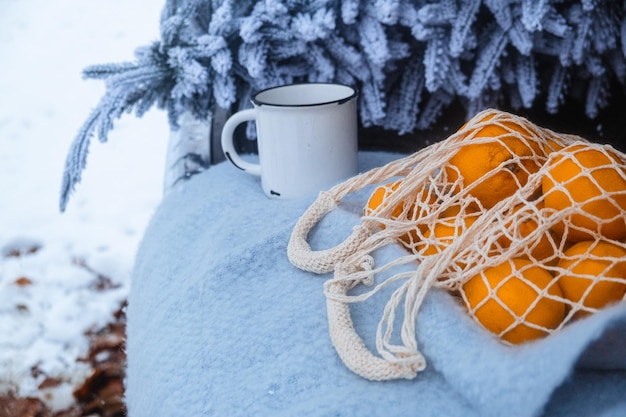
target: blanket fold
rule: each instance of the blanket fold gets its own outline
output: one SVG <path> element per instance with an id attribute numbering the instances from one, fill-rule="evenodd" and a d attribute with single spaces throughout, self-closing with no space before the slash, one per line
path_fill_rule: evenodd
<path id="1" fill-rule="evenodd" d="M 129 417 L 152 416 L 481 416 L 626 416 L 626 305 L 615 306 L 567 326 L 563 331 L 537 342 L 513 347 L 504 345 L 473 322 L 454 298 L 441 289 L 430 291 L 418 315 L 418 341 L 426 360 L 426 369 L 411 380 L 372 382 L 356 376 L 343 365 L 329 339 L 323 284 L 331 275 L 316 275 L 296 269 L 287 259 L 286 248 L 293 226 L 316 196 L 288 202 L 266 199 L 256 178 L 241 173 L 228 164 L 220 164 L 193 178 L 182 189 L 171 192 L 155 213 L 137 253 L 127 313 L 127 404 Z M 314 229 L 309 241 L 314 249 L 336 246 L 358 225 L 368 189 L 349 197 Z M 391 287 L 363 303 L 350 305 L 355 329 L 373 352 L 376 327 Z M 365 152 L 359 156 L 362 172 L 401 156 L 396 154 Z M 391 246 L 374 255 L 383 263 L 403 253 L 400 247 Z"/>

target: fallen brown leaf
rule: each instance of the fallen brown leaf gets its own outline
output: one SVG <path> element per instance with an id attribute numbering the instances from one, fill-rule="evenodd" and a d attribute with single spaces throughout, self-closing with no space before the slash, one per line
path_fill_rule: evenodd
<path id="1" fill-rule="evenodd" d="M 123 402 L 124 396 L 124 384 L 126 356 L 124 351 L 125 329 L 126 319 L 124 311 L 125 303 L 114 314 L 110 323 L 103 328 L 91 330 L 85 334 L 89 341 L 90 348 L 86 357 L 78 360 L 89 364 L 92 369 L 91 375 L 79 386 L 74 391 L 75 404 L 67 409 L 59 411 L 53 413 L 45 403 L 38 398 L 26 397 L 19 397 L 11 392 L 0 396 L 0 417 L 126 417 L 126 410 Z M 45 377 L 38 388 L 42 390 L 53 388 L 64 381 L 57 378 Z M 31 370 L 31 374 L 35 377 L 45 375 L 36 364 Z"/>
<path id="2" fill-rule="evenodd" d="M 124 393 L 125 362 L 126 358 L 124 350 L 125 326 L 125 316 L 124 312 L 125 304 L 114 315 L 114 320 L 102 329 L 86 333 L 90 340 L 90 347 L 87 357 L 81 360 L 90 363 L 93 369 L 92 373 L 83 384 L 74 391 L 74 396 L 85 413 L 105 417 L 126 417 L 126 412 L 123 401 Z"/>
<path id="3" fill-rule="evenodd" d="M 2 255 L 7 258 L 12 257 L 19 257 L 35 253 L 42 248 L 42 244 L 33 240 L 27 239 L 16 239 L 2 248 Z"/>
<path id="4" fill-rule="evenodd" d="M 23 276 L 18 278 L 14 281 L 14 284 L 20 287 L 25 287 L 33 284 L 33 281 L 30 279 L 26 277 Z"/>
<path id="5" fill-rule="evenodd" d="M 50 415 L 49 411 L 41 400 L 36 398 L 26 398 L 16 397 L 11 391 L 9 393 L 0 397 L 0 417 L 49 417 Z"/>

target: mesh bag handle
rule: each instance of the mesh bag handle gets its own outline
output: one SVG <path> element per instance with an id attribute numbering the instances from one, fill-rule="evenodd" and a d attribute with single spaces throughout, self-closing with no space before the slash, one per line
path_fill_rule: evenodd
<path id="1" fill-rule="evenodd" d="M 344 197 L 369 185 L 374 185 L 392 177 L 407 175 L 420 161 L 428 156 L 427 152 L 418 153 L 395 160 L 349 179 L 335 186 L 329 190 L 320 192 L 317 198 L 302 215 L 294 227 L 287 249 L 288 258 L 293 265 L 303 270 L 320 274 L 335 271 L 335 279 L 328 282 L 325 288 L 329 329 L 331 340 L 338 354 L 346 366 L 355 373 L 370 380 L 412 379 L 427 366 L 422 354 L 416 349 L 410 352 L 401 352 L 395 357 L 382 358 L 375 355 L 369 350 L 354 328 L 349 309 L 350 300 L 346 298 L 348 290 L 360 282 L 350 280 L 346 282 L 345 277 L 359 268 L 369 269 L 369 263 L 360 259 L 360 265 L 355 265 L 350 259 L 363 245 L 378 225 L 374 220 L 362 219 L 362 223 L 354 227 L 353 232 L 341 243 L 333 248 L 313 250 L 307 241 L 308 234 L 322 218 L 336 208 Z M 442 145 L 434 143 L 433 149 Z"/>
<path id="2" fill-rule="evenodd" d="M 354 253 L 359 246 L 369 237 L 378 223 L 364 218 L 362 224 L 355 226 L 351 235 L 335 247 L 316 251 L 311 248 L 307 241 L 308 234 L 319 221 L 327 214 L 334 210 L 338 205 L 348 194 L 358 191 L 367 186 L 379 183 L 396 176 L 404 176 L 413 170 L 416 164 L 427 158 L 430 152 L 419 152 L 390 162 L 385 165 L 355 176 L 325 191 L 320 192 L 317 198 L 302 215 L 294 226 L 287 249 L 288 257 L 291 263 L 298 268 L 315 273 L 325 273 L 333 271 L 336 265 Z M 429 147 L 433 152 L 442 147 L 443 143 L 436 143 Z"/>
<path id="3" fill-rule="evenodd" d="M 320 192 L 317 198 L 302 215 L 294 227 L 287 249 L 287 255 L 292 264 L 301 269 L 319 274 L 331 272 L 337 264 L 343 261 L 357 250 L 360 245 L 371 235 L 372 231 L 365 223 L 354 227 L 352 234 L 341 243 L 333 248 L 314 251 L 307 241 L 308 234 L 322 218 L 335 209 L 342 199 L 351 193 L 395 175 L 399 175 L 406 170 L 408 157 L 391 162 L 384 166 L 376 168 L 347 180 L 335 186 L 329 190 Z"/>

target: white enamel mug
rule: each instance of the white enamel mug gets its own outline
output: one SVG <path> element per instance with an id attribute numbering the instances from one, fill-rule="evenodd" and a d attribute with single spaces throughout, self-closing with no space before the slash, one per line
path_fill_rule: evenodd
<path id="1" fill-rule="evenodd" d="M 358 168 L 357 153 L 358 149 L 357 122 L 357 91 L 352 87 L 331 83 L 304 83 L 286 85 L 263 90 L 253 95 L 252 100 L 254 107 L 233 114 L 224 125 L 221 137 L 221 144 L 226 157 L 233 165 L 247 173 L 260 176 L 263 192 L 271 198 L 290 199 L 303 197 L 327 188 L 342 180 L 357 174 Z M 246 161 L 238 155 L 233 144 L 234 130 L 240 123 L 254 120 L 256 124 L 258 152 L 258 164 Z"/>

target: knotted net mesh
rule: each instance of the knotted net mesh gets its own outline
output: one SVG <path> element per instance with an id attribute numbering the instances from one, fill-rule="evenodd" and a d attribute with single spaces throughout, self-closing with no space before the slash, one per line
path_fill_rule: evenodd
<path id="1" fill-rule="evenodd" d="M 507 344 L 524 343 L 548 336 L 570 323 L 626 298 L 626 156 L 609 146 L 596 144 L 577 136 L 552 132 L 516 115 L 491 109 L 478 114 L 447 139 L 350 179 L 319 195 L 295 226 L 288 248 L 289 259 L 299 268 L 318 273 L 335 272 L 325 285 L 330 335 L 336 350 L 348 368 L 367 379 L 378 380 L 414 377 L 427 363 L 417 347 L 416 328 L 420 306 L 427 292 L 434 287 L 444 288 L 456 297 L 478 324 Z M 369 185 L 377 185 L 365 205 L 361 222 L 344 242 L 333 248 L 315 251 L 307 243 L 308 232 L 346 196 Z M 363 301 L 392 283 L 396 286 L 386 305 L 377 329 L 376 353 L 371 352 L 353 328 L 349 304 Z M 403 246 L 405 254 L 384 265 L 376 265 L 372 255 L 377 250 L 391 244 Z M 401 308 L 403 315 L 399 342 L 391 342 L 396 311 Z M 374 278 L 402 264 L 418 266 L 389 275 L 379 283 Z M 366 290 L 355 293 L 351 289 L 368 285 Z"/>

